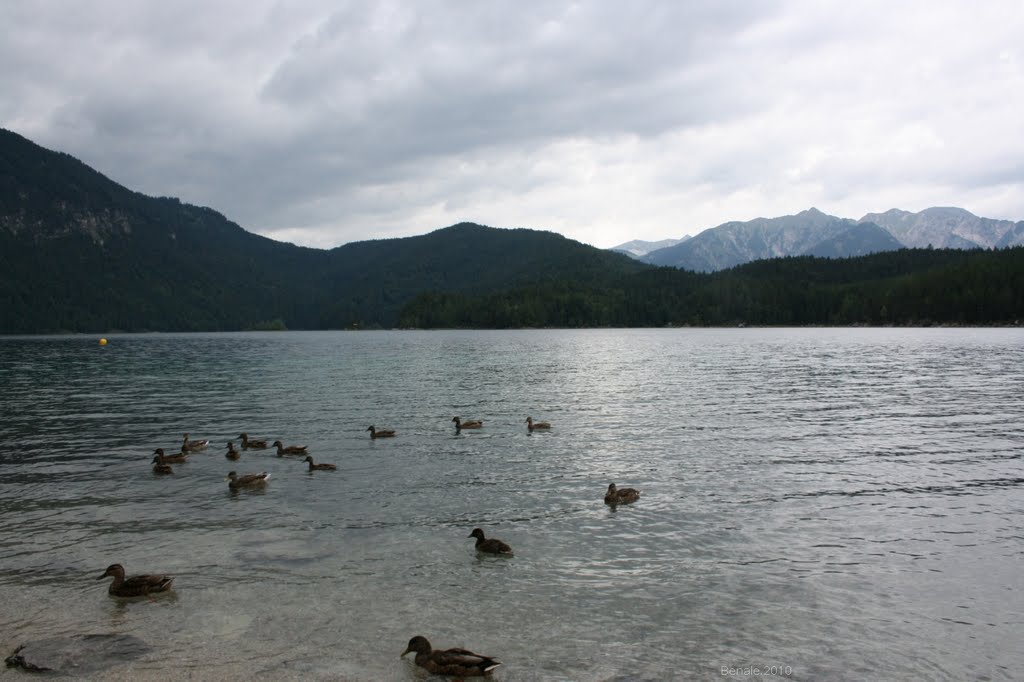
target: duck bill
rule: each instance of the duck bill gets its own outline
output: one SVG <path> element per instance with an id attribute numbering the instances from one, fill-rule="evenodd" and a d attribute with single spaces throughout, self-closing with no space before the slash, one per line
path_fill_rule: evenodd
<path id="1" fill-rule="evenodd" d="M 412 651 L 410 648 L 406 648 L 400 655 L 400 658 L 403 657 L 409 653 L 413 652 Z"/>

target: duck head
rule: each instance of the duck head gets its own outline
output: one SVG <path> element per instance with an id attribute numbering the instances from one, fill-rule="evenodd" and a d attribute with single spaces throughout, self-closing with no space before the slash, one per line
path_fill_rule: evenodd
<path id="1" fill-rule="evenodd" d="M 120 564 L 113 564 L 108 566 L 104 573 L 96 579 L 100 580 L 109 576 L 120 577 L 124 578 L 125 571 L 124 567 Z"/>
<path id="2" fill-rule="evenodd" d="M 410 639 L 406 648 L 400 656 L 404 656 L 410 653 L 421 653 L 428 654 L 433 650 L 428 640 L 422 636 L 416 636 Z"/>

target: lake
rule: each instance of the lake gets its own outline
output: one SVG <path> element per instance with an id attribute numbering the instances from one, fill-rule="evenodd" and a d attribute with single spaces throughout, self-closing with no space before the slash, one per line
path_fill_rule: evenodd
<path id="1" fill-rule="evenodd" d="M 0 652 L 4 657 L 26 641 L 64 634 L 117 632 L 136 635 L 154 647 L 148 654 L 95 673 L 96 679 L 254 679 L 424 680 L 430 677 L 400 655 L 412 635 L 425 635 L 436 648 L 463 647 L 501 659 L 494 680 L 841 679 L 1020 679 L 1024 674 L 1024 329 L 849 329 L 845 328 L 348 332 L 114 335 L 101 347 L 97 337 L 0 337 Z M 99 575 L 115 561 L 133 572 L 175 575 L 174 592 L 151 600 L 115 600 Z M 301 458 L 248 449 L 236 463 L 225 460 L 226 443 L 244 431 L 256 438 L 306 445 L 316 461 L 337 464 L 338 471 L 309 473 Z M 150 472 L 154 448 L 176 452 L 185 433 L 213 444 L 163 478 Z M 513 546 L 513 558 L 478 556 L 468 535 L 475 526 Z M 224 479 L 229 471 L 271 473 L 265 490 L 231 492 Z M 642 490 L 640 501 L 613 509 L 602 502 L 609 482 Z M 485 420 L 481 430 L 456 432 L 451 418 Z M 551 432 L 527 432 L 526 417 L 552 422 Z M 396 438 L 370 440 L 370 425 L 398 430 Z M 3 670 L 0 679 L 23 679 L 23 672 Z"/>

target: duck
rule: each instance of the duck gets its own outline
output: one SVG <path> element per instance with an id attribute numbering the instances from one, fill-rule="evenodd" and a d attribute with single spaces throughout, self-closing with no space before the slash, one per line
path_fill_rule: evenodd
<path id="1" fill-rule="evenodd" d="M 374 425 L 370 425 L 366 430 L 370 432 L 372 439 L 390 437 L 395 437 L 395 430 L 377 430 Z"/>
<path id="2" fill-rule="evenodd" d="M 545 430 L 551 428 L 551 424 L 547 422 L 534 422 L 533 417 L 527 417 L 526 421 L 529 431 L 538 430 Z"/>
<path id="3" fill-rule="evenodd" d="M 609 505 L 626 504 L 634 502 L 640 497 L 641 492 L 633 488 L 629 488 L 617 489 L 616 483 L 610 483 L 604 498 L 604 502 Z"/>
<path id="4" fill-rule="evenodd" d="M 230 460 L 238 460 L 241 454 L 234 446 L 233 441 L 229 441 L 227 444 L 228 451 L 225 453 L 225 457 Z"/>
<path id="5" fill-rule="evenodd" d="M 154 457 L 153 461 L 161 464 L 178 463 L 187 463 L 189 455 L 187 453 L 183 452 L 171 455 L 166 455 L 163 448 L 156 448 L 154 452 Z"/>
<path id="6" fill-rule="evenodd" d="M 108 593 L 113 596 L 124 597 L 131 597 L 144 596 L 154 593 L 164 592 L 170 589 L 174 578 L 170 576 L 160 575 L 137 575 L 125 578 L 125 568 L 120 564 L 111 564 L 97 580 L 111 576 L 115 578 L 108 588 Z"/>
<path id="7" fill-rule="evenodd" d="M 189 440 L 189 434 L 185 432 L 182 447 L 182 452 L 195 452 L 206 448 L 210 444 L 210 440 Z"/>
<path id="8" fill-rule="evenodd" d="M 461 421 L 460 417 L 456 416 L 451 419 L 455 424 L 457 430 L 468 429 L 475 429 L 482 428 L 483 422 L 479 420 L 473 420 Z"/>
<path id="9" fill-rule="evenodd" d="M 479 552 L 483 552 L 497 555 L 512 556 L 513 554 L 511 547 L 504 542 L 495 538 L 486 539 L 483 530 L 475 527 L 468 537 L 476 537 L 475 549 Z"/>
<path id="10" fill-rule="evenodd" d="M 415 664 L 434 674 L 461 677 L 477 677 L 486 675 L 499 666 L 500 662 L 491 657 L 477 654 L 463 648 L 452 648 L 445 650 L 433 650 L 428 640 L 424 637 L 419 635 L 411 638 L 402 656 L 411 653 L 415 653 Z"/>
<path id="11" fill-rule="evenodd" d="M 243 432 L 239 435 L 243 449 L 266 449 L 268 446 L 268 440 L 250 440 L 247 434 Z"/>
<path id="12" fill-rule="evenodd" d="M 164 475 L 165 474 L 172 474 L 174 473 L 173 469 L 170 464 L 161 463 L 159 460 L 159 456 L 155 456 L 153 461 L 153 465 L 152 470 L 154 474 Z"/>
<path id="13" fill-rule="evenodd" d="M 286 454 L 293 455 L 297 455 L 306 454 L 307 448 L 309 446 L 284 446 L 281 441 L 277 440 L 273 444 L 277 449 L 278 456 L 282 456 Z"/>
<path id="14" fill-rule="evenodd" d="M 309 471 L 320 470 L 328 470 L 332 471 L 337 469 L 336 465 L 327 463 L 323 463 L 315 464 L 311 456 L 307 456 L 303 461 L 308 462 L 309 466 Z"/>
<path id="15" fill-rule="evenodd" d="M 255 487 L 264 485 L 271 475 L 266 472 L 255 473 L 238 476 L 235 471 L 230 471 L 226 478 L 229 482 L 229 488 L 236 489 L 247 487 Z"/>

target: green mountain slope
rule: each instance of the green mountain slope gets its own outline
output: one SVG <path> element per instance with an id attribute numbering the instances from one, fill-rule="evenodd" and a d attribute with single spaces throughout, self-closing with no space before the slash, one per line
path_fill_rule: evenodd
<path id="1" fill-rule="evenodd" d="M 249 233 L 213 210 L 132 192 L 66 154 L 49 151 L 11 132 L 0 130 L 0 333 L 32 333 L 62 331 L 227 330 L 246 329 L 278 321 L 291 328 L 393 327 L 403 304 L 425 289 L 477 293 L 559 279 L 594 284 L 648 267 L 625 256 L 596 249 L 547 231 L 497 229 L 463 223 L 419 237 L 358 242 L 327 251 L 277 242 Z"/>
<path id="2" fill-rule="evenodd" d="M 321 253 L 252 235 L 214 211 L 180 203 L 177 199 L 148 197 L 122 187 L 68 155 L 48 151 L 15 134 L 4 131 L 0 134 L 0 328 L 5 332 L 128 330 L 206 330 L 239 329 L 270 318 L 309 320 L 316 314 L 310 304 L 322 286 L 315 275 Z"/>
<path id="3" fill-rule="evenodd" d="M 389 325 L 396 324 L 402 305 L 424 290 L 479 294 L 521 286 L 570 281 L 590 286 L 602 285 L 621 275 L 649 268 L 626 256 L 596 249 L 553 233 L 523 229 L 502 230 L 464 223 L 418 237 L 352 243 L 329 252 L 329 290 L 334 294 L 324 310 L 323 327 L 345 326 L 345 321 L 359 318 L 356 306 L 363 305 L 362 319 Z M 359 292 L 355 298 L 345 292 Z"/>

